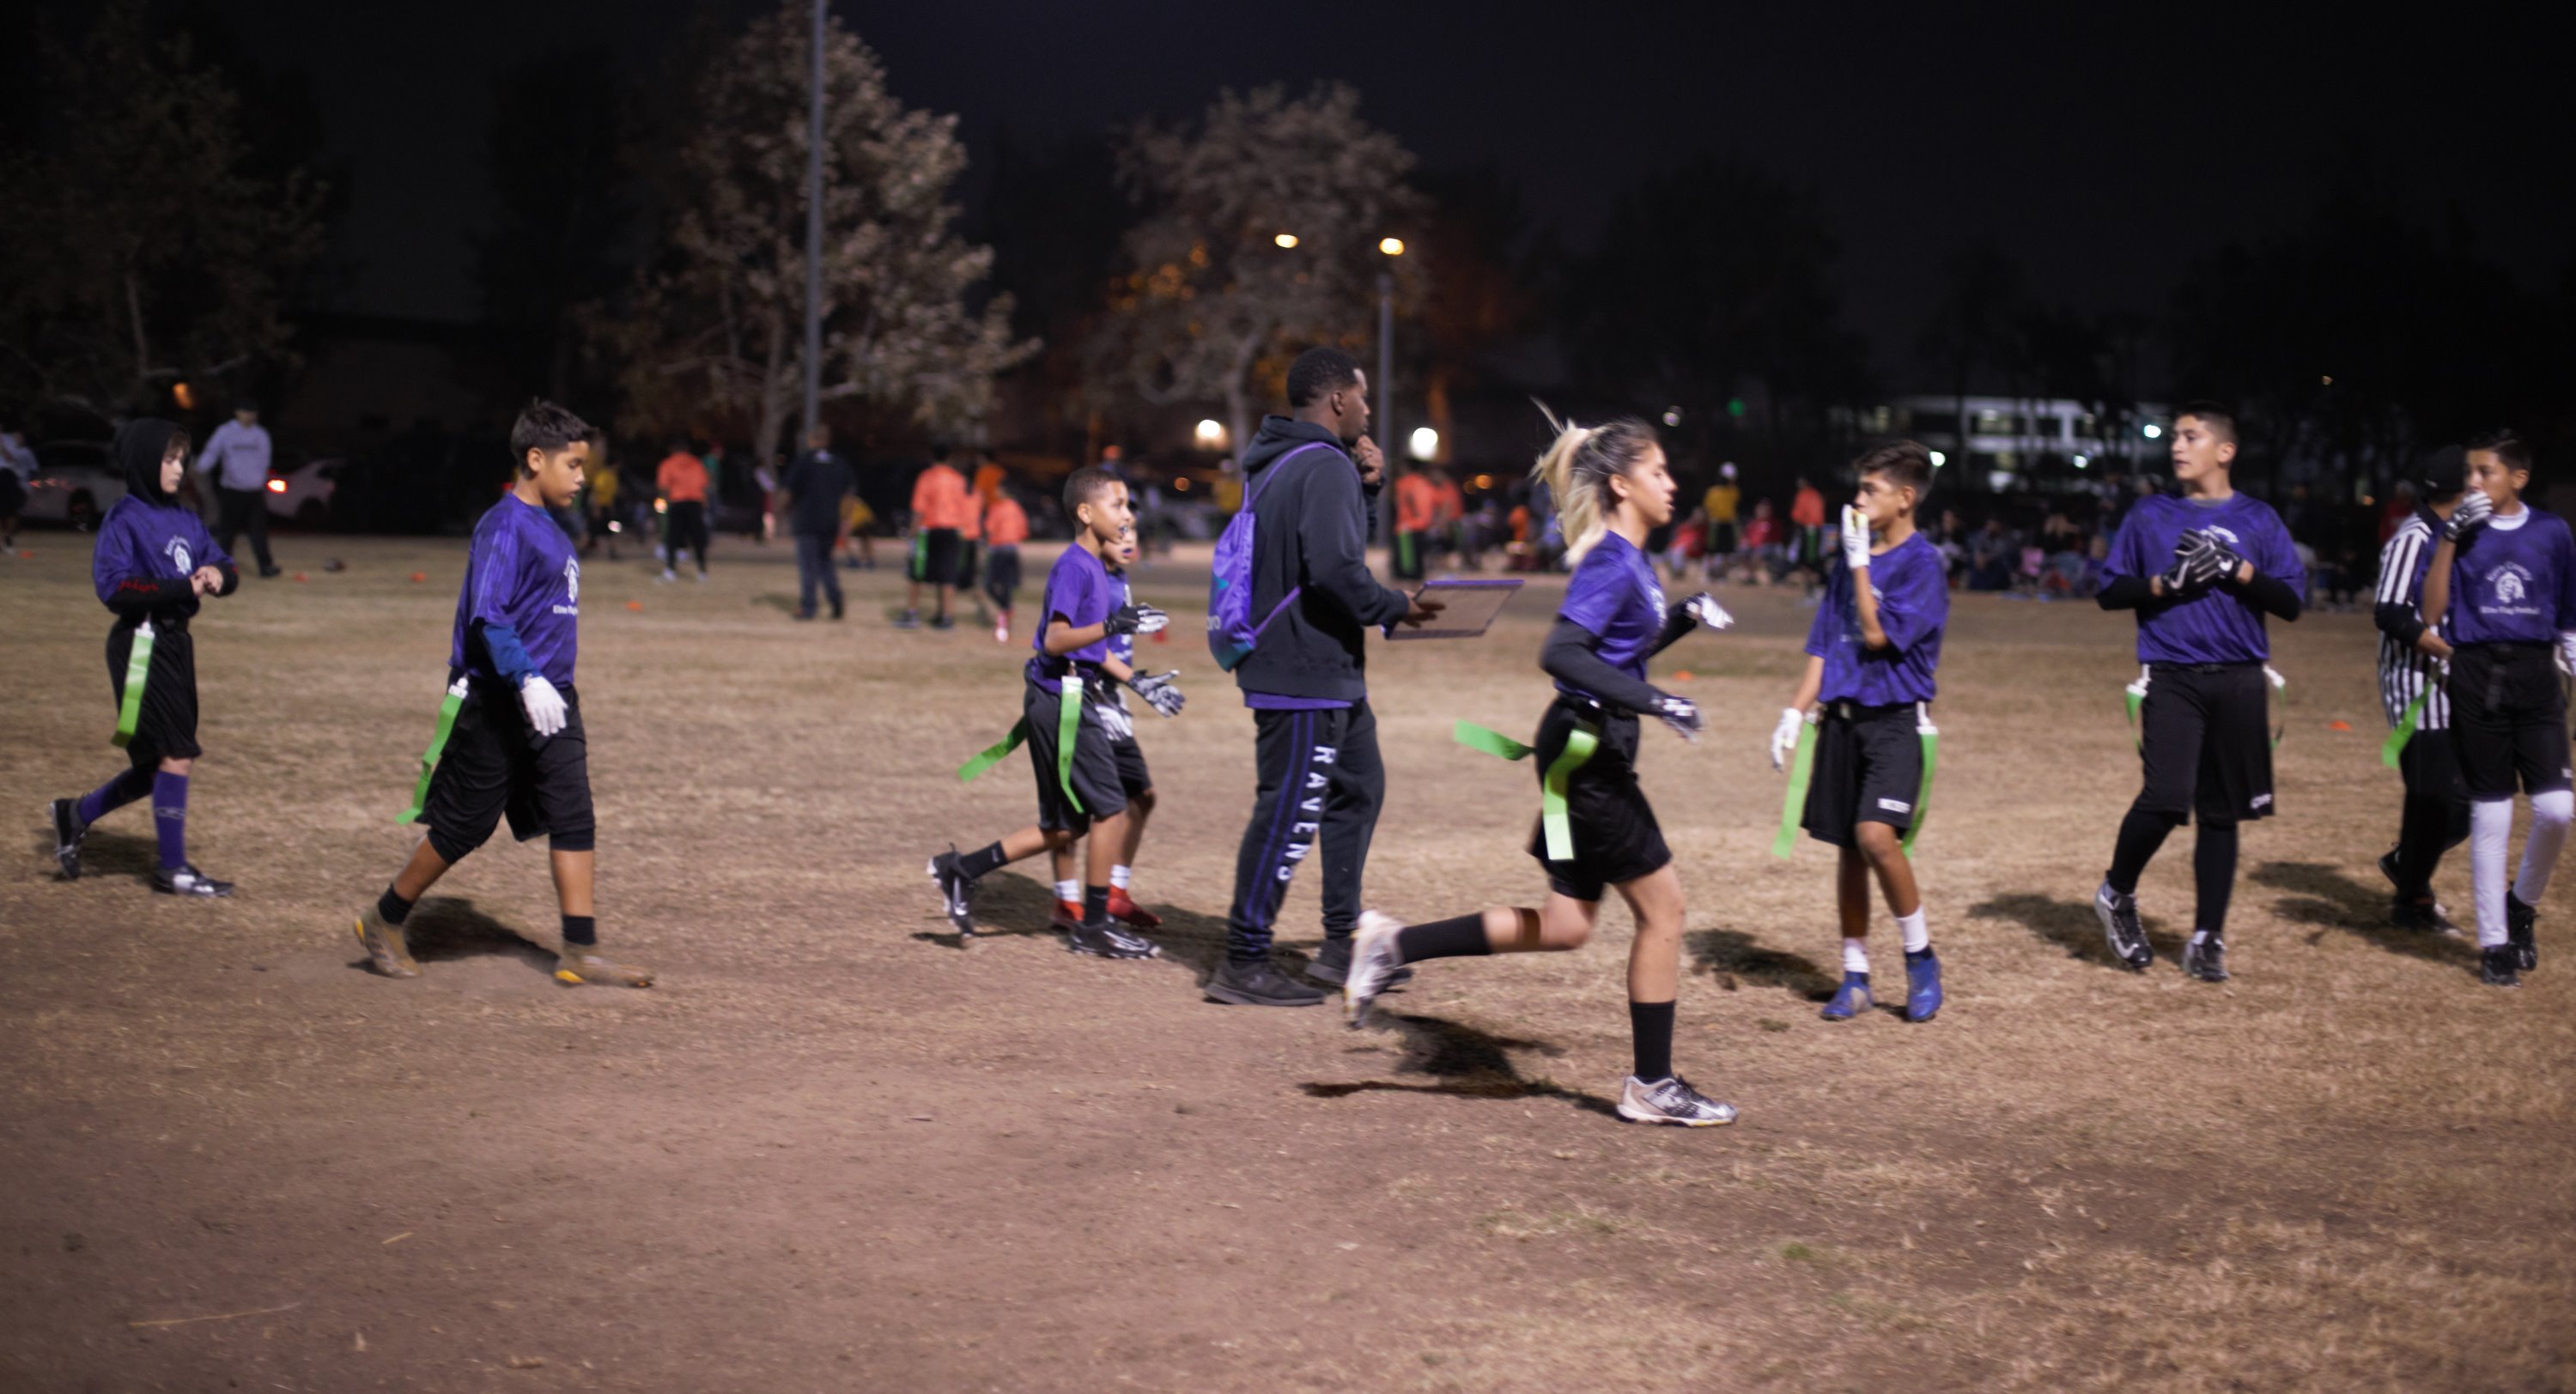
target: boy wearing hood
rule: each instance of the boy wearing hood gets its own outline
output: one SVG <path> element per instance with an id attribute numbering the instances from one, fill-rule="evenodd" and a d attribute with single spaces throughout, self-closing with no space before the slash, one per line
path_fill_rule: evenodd
<path id="1" fill-rule="evenodd" d="M 209 534 L 201 518 L 175 497 L 188 465 L 188 437 L 171 422 L 147 418 L 128 422 L 118 430 L 112 448 L 128 490 L 101 521 L 92 570 L 98 598 L 117 616 L 108 636 L 106 658 L 119 715 L 113 742 L 126 750 L 130 769 L 78 799 L 55 799 L 50 806 L 58 861 L 64 880 L 80 876 L 80 846 L 89 827 L 107 812 L 151 794 L 159 855 L 151 885 L 159 893 L 203 897 L 230 896 L 233 885 L 202 875 L 185 857 L 185 816 L 193 760 L 203 752 L 196 740 L 197 700 L 189 624 L 206 595 L 230 596 L 240 583 L 233 561 Z"/>

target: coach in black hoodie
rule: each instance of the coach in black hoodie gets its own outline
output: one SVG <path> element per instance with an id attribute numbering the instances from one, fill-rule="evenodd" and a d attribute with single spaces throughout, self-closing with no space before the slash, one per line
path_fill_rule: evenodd
<path id="1" fill-rule="evenodd" d="M 1366 434 L 1370 418 L 1366 380 L 1355 360 L 1338 350 L 1316 347 L 1297 358 L 1287 380 L 1292 417 L 1268 416 L 1244 452 L 1245 506 L 1255 512 L 1250 611 L 1268 619 L 1252 652 L 1234 671 L 1256 720 L 1258 784 L 1254 813 L 1241 844 L 1229 920 L 1228 957 L 1205 987 L 1214 1000 L 1242 1005 L 1305 1006 L 1322 1002 L 1325 991 L 1282 975 L 1270 963 L 1273 920 L 1295 869 L 1323 834 L 1325 945 L 1307 974 L 1328 984 L 1343 981 L 1358 913 L 1364 864 L 1383 794 L 1383 772 L 1364 677 L 1366 630 L 1426 619 L 1436 611 L 1376 582 L 1364 552 L 1383 460 Z"/>

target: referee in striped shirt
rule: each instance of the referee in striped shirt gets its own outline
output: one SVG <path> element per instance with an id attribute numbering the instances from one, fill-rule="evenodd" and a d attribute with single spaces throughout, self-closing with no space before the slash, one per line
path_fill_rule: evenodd
<path id="1" fill-rule="evenodd" d="M 2398 843 L 2378 860 L 2394 891 L 2389 921 L 2396 927 L 2457 937 L 2460 932 L 2433 898 L 2431 880 L 2443 855 L 2466 839 L 2470 829 L 2468 794 L 2452 743 L 2449 701 L 2443 689 L 2452 648 L 2439 628 L 2427 627 L 2421 615 L 2421 600 L 2429 563 L 2444 523 L 2460 503 L 2465 481 L 2464 451 L 2451 445 L 2430 456 L 2416 481 L 2420 501 L 2414 514 L 2399 526 L 2382 549 L 2373 617 L 2381 635 L 2378 664 L 2379 687 L 2387 720 L 2394 730 L 2414 712 L 2414 728 L 2399 757 L 2405 792 Z"/>

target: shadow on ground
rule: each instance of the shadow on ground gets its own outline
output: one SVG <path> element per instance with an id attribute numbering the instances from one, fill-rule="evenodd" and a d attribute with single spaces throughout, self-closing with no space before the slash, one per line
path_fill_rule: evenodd
<path id="1" fill-rule="evenodd" d="M 1971 915 L 2020 923 L 2038 938 L 2064 948 L 2069 956 L 2102 966 L 2128 971 L 2111 954 L 2103 938 L 2100 923 L 2090 902 L 2055 898 L 2036 894 L 2018 893 L 1997 896 L 1970 908 Z M 2141 914 L 2141 922 L 2151 947 L 2167 958 L 2178 958 L 2185 943 L 2184 936 L 2162 928 L 2162 920 Z"/>
<path id="2" fill-rule="evenodd" d="M 404 924 L 404 938 L 415 959 L 424 962 L 452 961 L 485 956 L 513 957 L 542 973 L 552 974 L 557 955 L 478 909 L 466 898 L 430 896 L 419 901 Z M 373 971 L 363 955 L 349 965 L 362 971 Z"/>
<path id="3" fill-rule="evenodd" d="M 1723 988 L 1733 992 L 1741 983 L 1784 987 L 1818 1003 L 1829 999 L 1838 984 L 1838 979 L 1806 956 L 1761 947 L 1750 934 L 1738 930 L 1712 929 L 1686 933 L 1685 942 L 1695 972 L 1715 975 Z"/>
<path id="4" fill-rule="evenodd" d="M 1300 1086 L 1312 1098 L 1335 1099 L 1365 1092 L 1404 1092 L 1491 1099 L 1559 1098 L 1583 1109 L 1608 1116 L 1617 1114 L 1613 1101 L 1545 1079 L 1522 1076 L 1508 1051 L 1533 1050 L 1552 1058 L 1564 1055 L 1562 1048 L 1550 1042 L 1498 1036 L 1473 1027 L 1433 1017 L 1397 1015 L 1380 1010 L 1374 1020 L 1392 1025 L 1402 1038 L 1400 1073 L 1431 1075 L 1434 1083 L 1375 1080 L 1341 1083 L 1308 1082 Z"/>
<path id="5" fill-rule="evenodd" d="M 2350 876 L 2337 867 L 2324 863 L 2273 861 L 2257 866 L 2248 878 L 2255 884 L 2291 893 L 2274 903 L 2273 909 L 2282 919 L 2319 927 L 2307 940 L 2314 945 L 2328 929 L 2341 930 L 2392 953 L 2475 971 L 2474 940 L 2401 929 L 2387 924 L 2388 894 L 2382 887 Z"/>
<path id="6" fill-rule="evenodd" d="M 100 830 L 93 826 L 81 842 L 80 861 L 84 879 L 102 876 L 122 876 L 146 882 L 159 863 L 157 838 Z M 55 845 L 49 824 L 37 841 L 37 855 L 45 865 L 53 865 Z"/>
<path id="7" fill-rule="evenodd" d="M 973 906 L 978 938 L 1053 937 L 1059 933 L 1050 924 L 1054 895 L 1052 884 L 1006 868 L 989 874 L 977 881 Z M 1162 917 L 1161 927 L 1137 931 L 1161 947 L 1164 958 L 1189 966 L 1201 984 L 1225 960 L 1226 920 L 1168 904 L 1148 903 L 1143 907 Z M 914 932 L 913 939 L 953 948 L 967 948 L 965 937 L 945 928 Z M 1307 956 L 1284 947 L 1274 955 L 1283 973 L 1302 975 Z M 936 911 L 937 893 L 925 877 L 921 885 L 923 901 L 933 908 L 930 916 L 945 926 L 945 918 Z"/>

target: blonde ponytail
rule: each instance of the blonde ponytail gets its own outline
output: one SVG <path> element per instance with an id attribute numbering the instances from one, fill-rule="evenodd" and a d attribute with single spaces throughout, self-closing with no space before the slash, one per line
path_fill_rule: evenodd
<path id="1" fill-rule="evenodd" d="M 1655 442 L 1651 427 L 1630 418 L 1591 428 L 1560 421 L 1540 402 L 1540 409 L 1557 435 L 1533 467 L 1532 477 L 1550 491 L 1564 542 L 1566 565 L 1575 567 L 1606 533 L 1610 506 L 1608 479 L 1626 474 Z"/>

